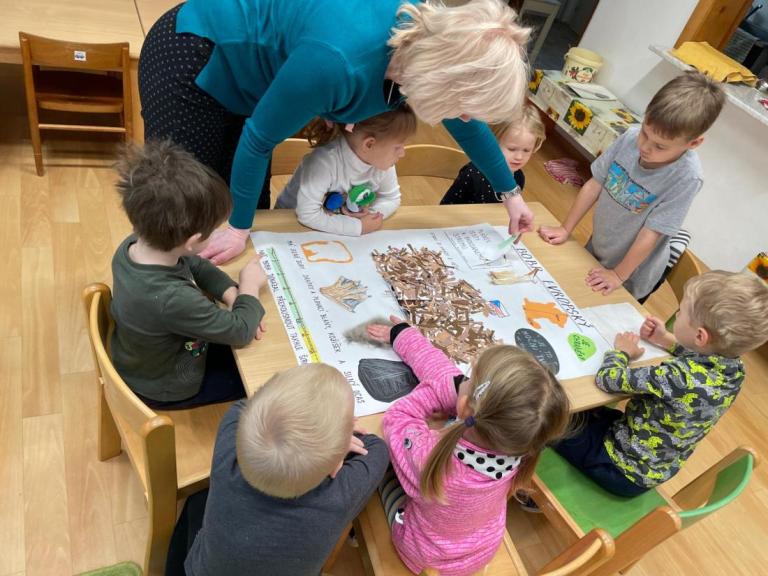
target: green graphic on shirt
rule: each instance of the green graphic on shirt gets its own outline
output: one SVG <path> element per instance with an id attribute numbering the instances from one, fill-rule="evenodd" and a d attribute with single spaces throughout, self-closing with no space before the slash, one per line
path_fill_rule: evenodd
<path id="1" fill-rule="evenodd" d="M 567 340 L 579 360 L 585 361 L 595 354 L 596 350 L 596 345 L 592 339 L 584 335 L 577 333 L 572 333 L 568 335 Z"/>

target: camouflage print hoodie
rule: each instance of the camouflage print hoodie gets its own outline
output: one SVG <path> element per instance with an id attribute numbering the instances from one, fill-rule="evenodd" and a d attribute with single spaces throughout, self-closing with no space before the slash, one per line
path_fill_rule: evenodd
<path id="1" fill-rule="evenodd" d="M 607 392 L 631 394 L 623 418 L 616 420 L 604 438 L 604 444 L 610 458 L 629 480 L 638 485 L 650 487 L 660 484 L 675 475 L 700 441 L 732 404 L 740 390 L 744 377 L 744 366 L 740 359 L 699 353 L 688 350 L 676 344 L 671 351 L 674 356 L 658 365 L 630 368 L 628 355 L 615 349 L 606 353 L 603 364 L 596 377 L 596 386 Z"/>

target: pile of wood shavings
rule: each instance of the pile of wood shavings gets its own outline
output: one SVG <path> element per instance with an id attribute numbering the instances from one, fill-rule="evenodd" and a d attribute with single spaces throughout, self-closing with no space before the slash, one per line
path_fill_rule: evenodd
<path id="1" fill-rule="evenodd" d="M 486 316 L 492 313 L 491 307 L 476 288 L 464 280 L 456 279 L 450 267 L 445 263 L 440 252 L 425 248 L 415 249 L 409 244 L 407 248 L 394 248 L 390 246 L 384 254 L 374 250 L 372 254 L 377 270 L 390 285 L 400 305 L 408 316 L 408 322 L 418 327 L 433 343 L 455 361 L 469 363 L 483 348 L 498 342 L 494 337 L 494 331 L 486 328 L 483 323 L 472 319 L 471 314 L 479 312 Z"/>

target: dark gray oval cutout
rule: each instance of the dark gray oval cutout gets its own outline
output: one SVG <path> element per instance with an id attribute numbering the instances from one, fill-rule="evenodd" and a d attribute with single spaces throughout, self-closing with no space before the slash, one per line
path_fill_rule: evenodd
<path id="1" fill-rule="evenodd" d="M 559 371 L 560 367 L 558 358 L 553 347 L 544 337 L 534 330 L 526 328 L 520 328 L 515 333 L 515 344 L 519 347 L 529 352 L 541 363 L 546 366 L 556 375 Z"/>

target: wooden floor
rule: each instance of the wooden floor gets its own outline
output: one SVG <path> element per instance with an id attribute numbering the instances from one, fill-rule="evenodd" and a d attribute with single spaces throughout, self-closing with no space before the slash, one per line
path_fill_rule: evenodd
<path id="1" fill-rule="evenodd" d="M 23 112 L 23 97 L 18 67 L 0 66 L 0 333 L 0 576 L 70 575 L 128 559 L 141 560 L 147 515 L 141 490 L 124 455 L 104 463 L 96 461 L 95 384 L 79 296 L 84 283 L 110 280 L 111 247 L 124 236 L 129 227 L 118 206 L 110 167 L 115 147 L 104 141 L 89 145 L 60 140 L 47 144 L 44 153 L 47 170 L 45 177 L 36 177 Z M 638 575 L 755 575 L 767 572 L 768 551 L 768 468 L 758 469 L 746 493 L 731 506 L 676 537 L 643 559 L 630 573 Z M 765 427 L 768 422 L 768 362 L 760 356 L 748 357 L 748 378 L 739 400 L 695 454 L 683 472 L 670 483 L 675 487 L 738 444 L 749 444 L 768 455 Z M 558 550 L 558 543 L 541 516 L 526 514 L 510 508 L 509 530 L 531 568 L 541 565 Z M 563 155 L 563 151 L 549 143 L 526 168 L 528 198 L 543 201 L 551 211 L 562 218 L 576 193 L 575 189 L 555 183 L 544 171 L 542 161 Z M 445 185 L 421 182 L 405 200 L 410 203 L 436 203 Z M 356 576 L 363 573 L 354 548 L 346 548 L 335 572 L 338 576 Z M 418 141 L 450 142 L 444 133 L 422 129 Z M 662 315 L 672 307 L 668 292 L 650 303 Z M 583 240 L 590 231 L 587 225 L 577 231 Z"/>

